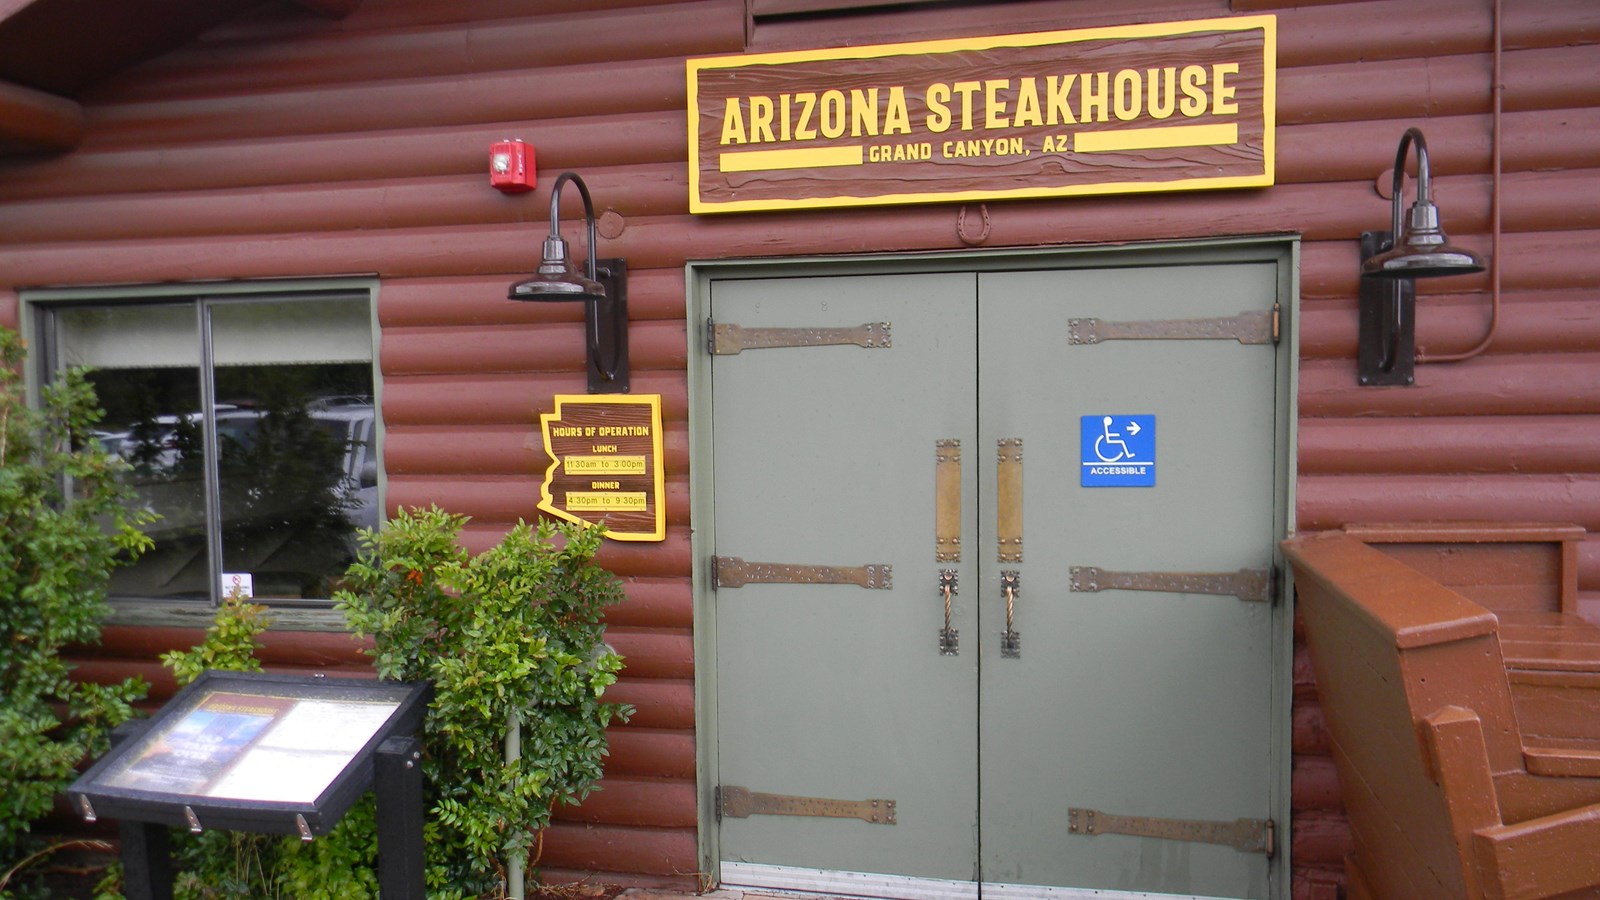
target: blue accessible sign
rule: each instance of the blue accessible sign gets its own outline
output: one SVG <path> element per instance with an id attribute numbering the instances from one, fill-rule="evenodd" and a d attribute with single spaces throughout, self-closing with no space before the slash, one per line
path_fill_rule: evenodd
<path id="1" fill-rule="evenodd" d="M 1081 416 L 1081 487 L 1148 487 L 1156 484 L 1156 417 L 1152 415 L 1112 415 L 1103 414 Z"/>

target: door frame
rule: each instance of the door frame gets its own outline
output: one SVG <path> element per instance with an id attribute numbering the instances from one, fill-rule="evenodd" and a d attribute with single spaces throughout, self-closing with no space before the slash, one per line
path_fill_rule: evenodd
<path id="1" fill-rule="evenodd" d="M 718 769 L 717 736 L 716 605 L 710 581 L 710 558 L 716 543 L 713 484 L 711 355 L 705 351 L 712 283 L 716 281 L 852 275 L 891 275 L 936 272 L 974 272 L 1268 262 L 1275 264 L 1281 338 L 1277 348 L 1274 477 L 1274 528 L 1278 541 L 1293 535 L 1297 462 L 1300 247 L 1298 234 L 1128 244 L 830 257 L 690 261 L 686 266 L 687 391 L 689 424 L 691 552 L 694 629 L 698 871 L 703 890 L 721 886 L 720 853 L 714 794 Z M 1290 897 L 1291 796 L 1293 667 L 1293 575 L 1274 546 L 1274 566 L 1283 573 L 1283 594 L 1273 606 L 1271 818 L 1277 823 L 1278 849 L 1270 864 L 1271 896 L 1277 900 Z"/>

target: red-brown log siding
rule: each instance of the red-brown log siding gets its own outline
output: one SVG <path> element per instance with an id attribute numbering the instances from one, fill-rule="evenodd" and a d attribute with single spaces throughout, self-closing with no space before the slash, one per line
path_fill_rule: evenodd
<path id="1" fill-rule="evenodd" d="M 539 454 L 528 446 L 536 415 L 556 392 L 582 392 L 580 311 L 503 301 L 505 283 L 530 268 L 549 195 L 499 196 L 485 182 L 488 143 L 517 136 L 534 144 L 542 173 L 581 169 L 607 219 L 600 255 L 628 257 L 635 390 L 665 397 L 670 531 L 665 543 L 608 546 L 603 559 L 626 579 L 629 600 L 610 617 L 612 639 L 630 665 L 614 696 L 639 707 L 632 723 L 616 728 L 604 791 L 557 818 L 540 863 L 555 876 L 597 870 L 608 878 L 694 886 L 697 874 L 683 263 L 696 259 L 961 249 L 955 205 L 690 218 L 688 214 L 684 58 L 747 48 L 744 0 L 565 2 L 554 0 L 371 0 L 334 21 L 289 3 L 266 6 L 82 96 L 86 133 L 80 150 L 60 157 L 0 163 L 0 323 L 17 323 L 17 289 L 27 286 L 378 273 L 390 506 L 436 503 L 474 516 L 467 542 L 479 550 L 532 509 Z M 1588 0 L 1504 0 L 1502 328 L 1492 352 L 1468 363 L 1418 366 L 1416 388 L 1358 389 L 1354 372 L 1357 234 L 1388 225 L 1387 172 L 1405 126 L 1425 127 L 1446 227 L 1463 245 L 1489 253 L 1492 0 L 1320 2 L 1281 0 L 1043 0 L 816 18 L 757 19 L 748 48 L 768 50 L 1275 12 L 1279 28 L 1277 185 L 1271 189 L 990 204 L 989 248 L 1269 233 L 1302 234 L 1298 527 L 1316 530 L 1348 522 L 1437 518 L 1566 521 L 1600 527 L 1600 5 Z M 1328 897 L 1350 844 L 1304 648 L 1295 670 L 1292 848 L 1296 898 Z M 1418 342 L 1437 353 L 1474 344 L 1486 320 L 1486 276 L 1422 285 Z M 81 673 L 99 679 L 140 672 L 170 691 L 153 654 L 194 639 L 184 630 L 116 629 Z M 271 638 L 267 656 L 276 667 L 362 668 L 347 638 Z M 1600 539 L 1583 545 L 1580 585 L 1586 600 L 1600 600 Z"/>

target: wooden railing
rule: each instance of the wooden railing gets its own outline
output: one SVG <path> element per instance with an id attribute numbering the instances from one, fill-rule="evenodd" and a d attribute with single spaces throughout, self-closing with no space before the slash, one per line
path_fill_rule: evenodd
<path id="1" fill-rule="evenodd" d="M 1600 743 L 1575 736 L 1561 738 L 1527 737 L 1520 725 L 1502 652 L 1497 614 L 1347 533 L 1330 532 L 1286 541 L 1341 786 L 1356 849 L 1346 865 L 1351 898 L 1533 898 L 1600 889 Z M 1600 722 L 1600 701 L 1569 711 Z"/>

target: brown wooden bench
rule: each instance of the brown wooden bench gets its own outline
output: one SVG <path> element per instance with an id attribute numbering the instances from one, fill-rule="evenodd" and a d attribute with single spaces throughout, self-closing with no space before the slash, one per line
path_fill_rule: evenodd
<path id="1" fill-rule="evenodd" d="M 1495 613 L 1499 619 L 1501 647 L 1524 736 L 1600 741 L 1600 717 L 1576 715 L 1577 710 L 1593 707 L 1600 684 L 1600 625 L 1583 617 L 1584 612 L 1600 618 L 1600 610 L 1580 610 L 1578 587 L 1578 550 L 1587 532 L 1580 526 L 1569 524 L 1479 522 L 1422 522 L 1348 525 L 1343 531 L 1426 575 Z"/>
<path id="2" fill-rule="evenodd" d="M 1342 530 L 1496 613 L 1523 612 L 1578 613 L 1578 552 L 1587 531 L 1575 524 L 1478 522 L 1409 522 L 1347 525 Z"/>
<path id="3" fill-rule="evenodd" d="M 1356 850 L 1346 866 L 1352 898 L 1520 898 L 1600 895 L 1600 753 L 1577 742 L 1527 742 L 1520 730 L 1501 653 L 1495 614 L 1441 583 L 1348 535 L 1334 532 L 1293 539 L 1283 545 L 1295 572 L 1297 592 Z"/>

